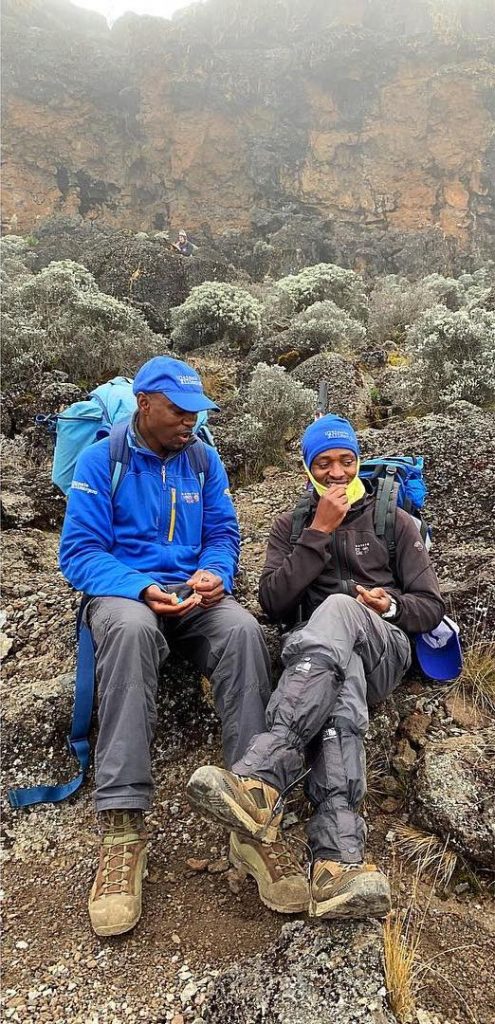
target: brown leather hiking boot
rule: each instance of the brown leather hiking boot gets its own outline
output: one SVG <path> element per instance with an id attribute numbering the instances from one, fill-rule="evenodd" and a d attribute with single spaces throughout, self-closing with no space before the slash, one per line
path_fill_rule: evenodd
<path id="1" fill-rule="evenodd" d="M 230 861 L 237 868 L 244 871 L 255 879 L 261 901 L 271 909 L 283 914 L 300 913 L 309 909 L 310 891 L 307 874 L 286 841 L 279 840 L 269 846 L 249 837 L 232 831 L 230 839 Z"/>
<path id="2" fill-rule="evenodd" d="M 101 936 L 119 935 L 130 930 L 137 924 L 141 915 L 142 897 L 142 880 L 146 873 L 147 839 L 144 829 L 142 812 L 112 810 L 101 813 L 103 838 L 98 869 L 88 902 L 89 914 L 94 931 Z"/>
<path id="3" fill-rule="evenodd" d="M 315 863 L 311 884 L 311 895 L 310 916 L 329 918 L 350 918 L 385 917 L 391 907 L 390 887 L 386 876 L 372 864 L 345 864 L 324 860 Z"/>
<path id="4" fill-rule="evenodd" d="M 244 778 L 217 767 L 209 765 L 196 770 L 187 784 L 186 791 L 191 806 L 204 816 L 220 823 L 230 830 L 234 829 L 255 837 L 266 843 L 273 843 L 277 838 L 278 830 L 282 817 L 282 810 L 272 814 L 280 794 L 275 789 L 262 781 L 252 778 Z"/>

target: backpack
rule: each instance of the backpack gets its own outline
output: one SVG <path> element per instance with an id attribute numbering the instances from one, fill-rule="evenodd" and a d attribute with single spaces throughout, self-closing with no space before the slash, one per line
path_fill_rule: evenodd
<path id="1" fill-rule="evenodd" d="M 397 508 L 402 508 L 411 516 L 417 527 L 427 550 L 431 547 L 431 529 L 420 514 L 427 495 L 427 488 L 423 476 L 423 457 L 410 456 L 377 457 L 363 461 L 360 466 L 359 477 L 370 485 L 376 497 L 374 516 L 374 524 L 376 536 L 385 538 L 391 562 L 395 561 L 395 522 Z M 297 542 L 309 518 L 312 500 L 311 490 L 307 490 L 294 509 L 290 541 L 291 547 Z"/>
<path id="2" fill-rule="evenodd" d="M 113 497 L 127 470 L 129 451 L 126 441 L 126 432 L 129 422 L 137 407 L 132 388 L 132 379 L 118 376 L 92 390 L 86 399 L 74 403 L 61 413 L 52 416 L 38 415 L 35 423 L 46 427 L 55 437 L 55 444 L 51 480 L 66 496 L 70 489 L 78 456 L 89 445 L 102 438 L 110 435 L 110 471 L 112 483 L 111 493 Z M 208 460 L 202 446 L 196 444 L 187 450 L 192 468 L 203 486 Z M 214 440 L 208 426 L 208 413 L 204 411 L 198 414 L 194 429 L 197 439 L 215 448 Z"/>

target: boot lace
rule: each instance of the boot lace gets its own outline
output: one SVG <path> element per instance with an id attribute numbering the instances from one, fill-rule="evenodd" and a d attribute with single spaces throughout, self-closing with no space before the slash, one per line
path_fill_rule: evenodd
<path id="1" fill-rule="evenodd" d="M 280 877 L 284 876 L 288 877 L 296 873 L 306 875 L 307 872 L 301 864 L 295 853 L 286 841 L 282 842 L 278 841 L 270 845 L 268 855 L 269 859 L 273 860 L 275 873 Z"/>
<path id="2" fill-rule="evenodd" d="M 104 816 L 103 827 L 103 854 L 100 875 L 98 896 L 104 896 L 125 893 L 128 888 L 132 862 L 136 852 L 135 847 L 143 838 L 142 831 L 143 827 L 142 816 L 138 814 L 110 814 Z"/>

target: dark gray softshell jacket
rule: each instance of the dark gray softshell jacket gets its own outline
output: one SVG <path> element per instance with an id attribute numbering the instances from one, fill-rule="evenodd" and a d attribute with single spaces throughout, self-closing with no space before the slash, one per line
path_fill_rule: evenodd
<path id="1" fill-rule="evenodd" d="M 386 539 L 377 537 L 374 527 L 374 496 L 367 495 L 350 510 L 342 524 L 330 535 L 310 528 L 316 509 L 316 498 L 308 527 L 304 529 L 293 547 L 290 543 L 293 513 L 284 513 L 275 520 L 269 537 L 265 565 L 260 579 L 259 598 L 263 609 L 272 621 L 294 624 L 300 607 L 300 615 L 305 622 L 324 599 L 333 594 L 344 593 L 353 594 L 355 582 L 367 588 L 382 587 L 396 599 L 397 614 L 391 621 L 409 634 L 426 632 L 436 627 L 443 617 L 445 609 L 435 572 L 418 530 L 411 517 L 401 509 L 397 509 L 395 531 L 396 555 L 392 566 Z"/>

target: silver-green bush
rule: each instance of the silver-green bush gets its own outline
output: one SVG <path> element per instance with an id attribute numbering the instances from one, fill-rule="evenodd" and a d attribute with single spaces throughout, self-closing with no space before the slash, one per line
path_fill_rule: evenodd
<path id="1" fill-rule="evenodd" d="M 288 275 L 277 282 L 276 288 L 280 291 L 287 293 L 294 303 L 294 311 L 298 312 L 318 302 L 329 299 L 356 319 L 366 323 L 368 312 L 368 303 L 363 280 L 356 272 L 328 263 L 321 263 L 305 268 L 296 275 Z"/>
<path id="2" fill-rule="evenodd" d="M 454 312 L 465 307 L 469 309 L 479 306 L 492 307 L 493 290 L 495 286 L 495 266 L 490 263 L 470 274 L 463 274 L 458 278 L 445 277 L 439 274 L 431 274 L 414 283 L 398 275 L 390 275 L 379 279 L 370 297 L 369 334 L 374 341 L 382 342 L 388 339 L 400 342 L 404 340 L 406 329 L 412 326 L 423 312 L 439 304 Z"/>
<path id="3" fill-rule="evenodd" d="M 435 411 L 454 401 L 463 400 L 482 406 L 495 403 L 495 312 L 480 308 L 451 311 L 444 306 L 438 305 L 425 312 L 407 332 L 407 347 L 414 360 L 412 370 L 419 401 L 425 408 Z"/>
<path id="4" fill-rule="evenodd" d="M 246 478 L 254 478 L 267 464 L 284 464 L 286 443 L 296 437 L 313 417 L 316 404 L 314 393 L 292 377 L 281 366 L 271 366 L 261 363 L 255 368 L 246 392 L 244 410 L 223 429 L 220 448 L 230 470 L 242 470 Z"/>
<path id="5" fill-rule="evenodd" d="M 369 319 L 368 329 L 371 339 L 379 343 L 388 340 L 400 342 L 404 340 L 406 328 L 413 324 L 424 311 L 434 305 L 437 301 L 432 292 L 425 288 L 422 282 L 413 283 L 398 275 L 387 275 L 379 280 L 370 296 Z"/>
<path id="6" fill-rule="evenodd" d="M 346 310 L 339 307 L 331 300 L 325 300 L 313 304 L 295 316 L 288 333 L 294 340 L 294 345 L 302 346 L 309 356 L 324 350 L 351 354 L 362 349 L 366 338 L 366 332 L 362 323 L 352 317 Z"/>
<path id="7" fill-rule="evenodd" d="M 4 292 L 3 321 L 3 366 L 5 383 L 24 380 L 39 372 L 61 370 L 73 382 L 101 381 L 116 374 L 132 374 L 140 363 L 165 349 L 165 340 L 150 330 L 141 314 L 124 303 L 100 291 L 93 277 L 82 265 L 66 260 L 51 263 L 37 275 L 21 273 L 12 275 Z"/>
<path id="8" fill-rule="evenodd" d="M 20 236 L 12 235 L 7 235 L 0 239 L 0 278 L 3 294 L 15 281 L 19 282 L 22 278 L 30 276 L 36 260 L 36 255 L 32 250 L 27 240 Z"/>
<path id="9" fill-rule="evenodd" d="M 223 282 L 206 282 L 194 288 L 181 306 L 175 307 L 171 310 L 172 333 L 171 337 L 173 345 L 178 351 L 184 352 L 210 344 L 217 341 L 228 341 L 234 343 L 243 351 L 247 351 L 259 335 L 261 324 L 261 303 L 243 289 Z"/>

